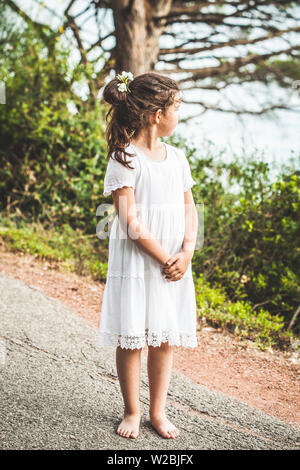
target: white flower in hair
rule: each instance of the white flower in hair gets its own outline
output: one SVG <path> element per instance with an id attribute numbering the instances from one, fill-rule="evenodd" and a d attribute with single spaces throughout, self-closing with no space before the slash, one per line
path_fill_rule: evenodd
<path id="1" fill-rule="evenodd" d="M 122 83 L 124 82 L 120 83 L 117 85 L 119 91 L 123 92 L 127 90 L 127 88 L 126 83 Z"/>
<path id="2" fill-rule="evenodd" d="M 131 72 L 125 72 L 123 69 L 123 73 L 122 71 L 121 75 L 117 75 L 118 77 L 120 76 L 121 78 L 122 79 L 127 78 L 129 80 L 133 80 L 133 76 Z"/>
<path id="3" fill-rule="evenodd" d="M 123 71 L 121 75 L 121 77 L 126 78 L 130 80 L 133 80 L 133 74 L 131 72 L 127 72 Z"/>
<path id="4" fill-rule="evenodd" d="M 133 74 L 130 72 L 122 71 L 122 74 L 118 74 L 117 77 L 120 82 L 122 83 L 118 84 L 118 90 L 122 92 L 127 91 L 132 91 L 128 88 L 127 83 L 128 80 L 133 80 Z"/>

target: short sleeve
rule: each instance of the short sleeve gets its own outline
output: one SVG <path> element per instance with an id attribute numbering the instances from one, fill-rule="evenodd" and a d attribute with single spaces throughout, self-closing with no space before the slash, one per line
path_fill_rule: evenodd
<path id="1" fill-rule="evenodd" d="M 192 178 L 190 166 L 189 162 L 183 150 L 182 149 L 178 149 L 180 153 L 183 167 L 183 182 L 184 192 L 188 191 L 194 184 L 197 184 L 195 180 Z"/>
<path id="2" fill-rule="evenodd" d="M 135 168 L 131 169 L 126 167 L 118 161 L 114 159 L 110 158 L 107 166 L 106 173 L 104 179 L 104 187 L 103 196 L 109 196 L 113 190 L 126 186 L 131 187 L 135 190 L 136 176 L 136 169 L 134 159 L 130 159 L 130 166 Z"/>

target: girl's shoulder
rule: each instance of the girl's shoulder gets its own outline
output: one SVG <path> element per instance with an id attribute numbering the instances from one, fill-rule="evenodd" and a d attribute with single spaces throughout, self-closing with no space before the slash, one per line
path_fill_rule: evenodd
<path id="1" fill-rule="evenodd" d="M 124 152 L 122 155 L 122 159 L 129 163 L 131 167 L 137 168 L 136 167 L 136 160 L 138 156 L 131 144 L 130 144 L 125 147 L 126 154 L 126 156 Z M 115 165 L 120 166 L 118 165 L 125 166 L 117 160 L 115 156 L 115 151 L 113 151 L 110 159 L 109 160 L 109 164 Z"/>
<path id="2" fill-rule="evenodd" d="M 136 151 L 134 147 L 130 142 L 125 148 L 126 152 L 131 156 L 126 155 L 126 160 L 132 162 L 135 167 L 137 166 L 136 164 L 140 157 L 139 153 L 137 152 Z"/>
<path id="3" fill-rule="evenodd" d="M 185 152 L 180 148 L 170 144 L 166 143 L 169 149 L 176 158 L 181 162 L 182 162 L 182 160 L 186 158 L 185 156 Z"/>
<path id="4" fill-rule="evenodd" d="M 185 153 L 182 149 L 168 143 L 164 143 L 167 147 L 168 155 L 168 161 L 174 163 L 174 158 L 176 162 L 177 162 L 181 165 L 184 164 L 184 159 L 186 159 L 185 154 Z M 141 152 L 140 152 L 136 150 L 134 145 L 130 143 L 126 146 L 126 152 L 127 152 L 133 156 L 131 157 L 126 156 L 126 159 L 130 161 L 130 165 L 131 164 L 137 169 L 139 169 L 143 167 L 143 157 L 141 156 Z"/>

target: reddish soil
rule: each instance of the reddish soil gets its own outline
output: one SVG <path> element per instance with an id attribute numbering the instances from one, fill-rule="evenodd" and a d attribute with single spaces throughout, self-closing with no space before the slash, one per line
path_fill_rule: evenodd
<path id="1" fill-rule="evenodd" d="M 273 350 L 262 351 L 254 347 L 252 342 L 238 339 L 231 334 L 210 328 L 203 328 L 197 332 L 199 346 L 195 349 L 174 347 L 174 368 L 188 377 L 196 383 L 235 398 L 293 425 L 300 428 L 300 410 L 299 401 L 300 379 L 299 373 L 300 367 L 299 361 L 292 362 L 292 357 L 290 353 Z M 60 272 L 57 263 L 41 262 L 32 256 L 7 252 L 3 243 L 0 242 L 1 255 L 0 264 L 0 271 L 25 283 L 41 290 L 60 301 L 74 310 L 96 328 L 99 324 L 104 285 L 91 279 L 73 274 Z M 147 347 L 142 352 L 147 355 Z"/>

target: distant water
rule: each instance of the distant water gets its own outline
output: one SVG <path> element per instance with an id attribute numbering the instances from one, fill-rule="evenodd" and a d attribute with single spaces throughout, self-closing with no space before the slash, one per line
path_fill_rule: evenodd
<path id="1" fill-rule="evenodd" d="M 277 113 L 279 117 L 277 121 L 266 118 L 260 118 L 256 116 L 243 116 L 223 115 L 222 113 L 208 112 L 200 118 L 183 123 L 179 123 L 176 129 L 176 133 L 188 139 L 188 142 L 199 149 L 199 156 L 203 156 L 209 140 L 218 155 L 223 151 L 222 160 L 228 163 L 234 159 L 234 154 L 240 157 L 254 155 L 256 160 L 267 162 L 270 168 L 270 174 L 272 179 L 276 177 L 282 168 L 290 162 L 293 168 L 300 169 L 300 114 L 285 111 Z"/>

